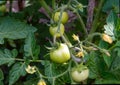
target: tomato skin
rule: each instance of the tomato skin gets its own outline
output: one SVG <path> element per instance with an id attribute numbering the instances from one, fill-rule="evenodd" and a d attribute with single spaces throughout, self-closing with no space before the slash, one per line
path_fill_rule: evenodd
<path id="1" fill-rule="evenodd" d="M 73 71 L 72 70 L 71 75 L 72 79 L 76 82 L 80 82 L 86 80 L 88 78 L 89 74 L 89 69 L 85 68 L 87 69 L 83 69 L 80 73 L 77 69 Z"/>
<path id="2" fill-rule="evenodd" d="M 63 24 L 60 24 L 60 28 L 59 32 L 57 32 L 58 26 L 52 27 L 52 25 L 49 29 L 50 34 L 53 36 L 59 37 L 64 34 L 65 29 Z"/>
<path id="3" fill-rule="evenodd" d="M 50 51 L 50 59 L 54 62 L 59 63 L 63 63 L 69 60 L 70 58 L 70 53 L 67 45 L 62 43 L 60 43 L 60 45 L 57 49 Z"/>
<path id="4" fill-rule="evenodd" d="M 61 22 L 64 24 L 67 22 L 69 17 L 68 18 L 68 13 L 67 12 L 63 12 L 62 15 Z M 54 20 L 55 22 L 59 22 L 60 18 L 60 12 L 56 12 L 54 16 Z"/>

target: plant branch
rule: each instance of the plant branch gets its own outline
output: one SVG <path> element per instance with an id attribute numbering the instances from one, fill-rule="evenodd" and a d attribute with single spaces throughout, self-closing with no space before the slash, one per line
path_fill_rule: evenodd
<path id="1" fill-rule="evenodd" d="M 55 9 L 56 4 L 55 0 L 52 0 L 52 8 Z"/>
<path id="2" fill-rule="evenodd" d="M 76 10 L 77 9 L 72 8 L 74 7 L 69 6 L 70 9 L 74 11 L 77 15 L 80 21 L 80 23 L 84 32 L 85 32 L 85 33 L 87 37 L 88 33 L 84 23 L 83 20 L 80 15 Z"/>
<path id="3" fill-rule="evenodd" d="M 104 2 L 106 0 L 101 0 L 99 4 L 97 12 L 95 16 L 95 18 L 93 22 L 92 27 L 90 31 L 90 35 L 91 34 L 95 32 L 97 28 L 97 24 L 99 19 L 101 10 Z"/>

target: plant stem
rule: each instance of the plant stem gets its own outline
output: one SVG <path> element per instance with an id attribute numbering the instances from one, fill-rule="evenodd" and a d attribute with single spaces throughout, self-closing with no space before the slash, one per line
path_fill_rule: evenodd
<path id="1" fill-rule="evenodd" d="M 94 36 L 101 36 L 101 33 L 96 33 L 98 32 L 91 34 L 87 35 L 89 36 L 83 41 L 86 41 L 90 39 L 93 39 Z"/>
<path id="2" fill-rule="evenodd" d="M 52 8 L 55 9 L 56 4 L 55 0 L 52 0 Z"/>
<path id="3" fill-rule="evenodd" d="M 101 10 L 104 2 L 106 0 L 101 0 L 99 4 L 97 12 L 95 16 L 95 18 L 93 22 L 92 27 L 90 31 L 90 35 L 91 34 L 95 32 L 97 28 L 97 24 L 99 19 Z"/>
<path id="4" fill-rule="evenodd" d="M 89 35 L 88 34 L 87 30 L 83 21 L 79 13 L 77 11 L 76 13 L 79 19 L 84 32 L 85 32 L 86 35 L 85 36 Z"/>
<path id="5" fill-rule="evenodd" d="M 44 0 L 39 0 L 40 3 L 43 8 L 45 8 L 49 16 L 51 16 L 51 9 L 50 8 Z"/>
<path id="6" fill-rule="evenodd" d="M 77 15 L 80 21 L 80 23 L 85 34 L 85 36 L 88 36 L 88 33 L 84 23 L 83 20 L 80 15 L 76 10 L 77 9 L 72 8 L 74 7 L 69 6 L 70 9 L 74 11 Z"/>
<path id="7" fill-rule="evenodd" d="M 24 62 L 24 59 L 21 59 L 15 58 L 16 61 L 20 61 Z"/>

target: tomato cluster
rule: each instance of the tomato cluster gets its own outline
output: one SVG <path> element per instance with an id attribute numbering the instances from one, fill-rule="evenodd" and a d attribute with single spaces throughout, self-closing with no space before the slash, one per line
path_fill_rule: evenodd
<path id="1" fill-rule="evenodd" d="M 52 50 L 50 52 L 50 59 L 55 62 L 58 63 L 63 63 L 69 60 L 70 58 L 70 54 L 69 49 L 67 45 L 63 43 L 60 43 L 58 47 L 56 48 L 58 49 Z M 68 16 L 67 12 L 62 12 L 61 21 L 59 25 L 55 26 L 50 26 L 49 31 L 52 36 L 57 38 L 61 37 L 64 33 L 65 29 L 64 25 L 68 20 Z M 53 19 L 55 23 L 59 22 L 61 13 L 60 12 L 56 12 L 53 17 Z"/>
<path id="2" fill-rule="evenodd" d="M 67 23 L 68 19 L 68 13 L 67 12 L 63 12 L 61 18 L 61 23 L 59 27 L 59 25 L 55 26 L 50 26 L 49 31 L 51 35 L 57 37 L 61 37 L 62 34 L 63 36 L 65 28 L 63 24 Z M 60 18 L 60 12 L 56 12 L 53 17 L 53 19 L 55 23 L 59 22 Z"/>
<path id="3" fill-rule="evenodd" d="M 56 12 L 53 17 L 53 21 L 56 23 L 60 22 L 61 23 L 54 26 L 50 26 L 49 31 L 51 35 L 55 38 L 55 37 L 58 38 L 62 36 L 63 36 L 65 29 L 64 24 L 67 23 L 68 19 L 68 15 L 67 12 L 61 12 L 63 13 L 59 12 Z M 58 44 L 56 49 L 54 49 L 50 50 L 50 58 L 53 62 L 58 63 L 64 63 L 70 60 L 71 57 L 69 48 L 68 47 L 65 43 L 59 43 L 59 46 Z M 76 82 L 78 82 L 78 83 L 87 79 L 89 74 L 89 70 L 86 66 L 82 65 L 82 66 L 75 67 L 75 66 L 71 68 L 71 70 L 70 74 L 72 79 Z"/>

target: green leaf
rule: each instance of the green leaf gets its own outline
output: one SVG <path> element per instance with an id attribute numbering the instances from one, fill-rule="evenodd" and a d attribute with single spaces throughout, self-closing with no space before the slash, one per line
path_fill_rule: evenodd
<path id="1" fill-rule="evenodd" d="M 109 45 L 108 43 L 102 40 L 100 40 L 99 45 L 100 48 L 108 49 Z"/>
<path id="2" fill-rule="evenodd" d="M 37 83 L 39 80 L 39 78 L 30 78 L 32 79 L 28 79 L 28 80 L 24 82 L 24 85 L 37 85 Z"/>
<path id="3" fill-rule="evenodd" d="M 90 71 L 89 76 L 89 78 L 93 79 L 97 78 L 98 74 L 99 75 L 97 66 L 96 62 L 97 54 L 96 53 L 92 51 L 89 56 L 89 60 L 87 61 L 86 66 L 87 64 Z"/>
<path id="4" fill-rule="evenodd" d="M 103 58 L 105 62 L 108 67 L 109 68 L 112 62 L 112 56 L 108 56 L 104 54 L 103 53 Z"/>
<path id="5" fill-rule="evenodd" d="M 111 71 L 114 71 L 120 69 L 120 56 L 115 56 L 114 54 L 114 59 L 111 67 Z"/>
<path id="6" fill-rule="evenodd" d="M 120 81 L 118 80 L 116 80 L 112 79 L 108 80 L 102 79 L 104 80 L 98 79 L 95 81 L 95 84 L 120 84 Z"/>
<path id="7" fill-rule="evenodd" d="M 36 30 L 36 28 L 28 25 L 24 23 L 10 17 L 3 17 L 5 18 L 0 18 L 0 44 L 3 44 L 4 42 L 4 38 L 15 39 L 19 39 L 26 38 L 29 32 L 35 32 Z"/>
<path id="8" fill-rule="evenodd" d="M 114 50 L 115 53 L 116 51 L 117 56 L 119 56 L 120 58 L 120 47 L 116 47 Z"/>
<path id="9" fill-rule="evenodd" d="M 106 2 L 103 7 L 103 11 L 106 12 L 108 12 L 113 9 L 118 13 L 119 11 L 119 0 L 106 0 Z"/>
<path id="10" fill-rule="evenodd" d="M 104 32 L 110 36 L 111 36 L 114 41 L 115 39 L 114 30 L 117 23 L 117 18 L 114 12 L 112 10 L 107 18 L 106 23 L 107 21 L 107 25 L 104 25 L 105 32 L 104 30 Z"/>
<path id="11" fill-rule="evenodd" d="M 14 63 L 15 59 L 15 57 L 18 55 L 16 54 L 15 56 L 14 52 L 16 50 L 9 51 L 11 50 L 5 49 L 4 50 L 0 50 L 0 65 L 5 64 L 9 63 L 8 64 L 8 66 L 12 65 Z"/>
<path id="12" fill-rule="evenodd" d="M 14 64 L 9 73 L 9 85 L 11 85 L 15 83 L 19 78 L 21 76 L 25 76 L 26 75 L 25 66 L 26 68 L 25 63 L 17 63 L 15 64 Z"/>
<path id="13" fill-rule="evenodd" d="M 117 37 L 118 40 L 120 37 L 120 18 L 117 18 L 117 23 L 116 28 L 114 32 L 115 32 L 115 36 Z"/>
<path id="14" fill-rule="evenodd" d="M 49 61 L 46 61 L 42 62 L 42 66 L 43 64 L 45 68 L 45 74 L 46 76 L 51 77 L 55 76 L 55 72 L 56 73 L 54 69 L 56 67 L 52 66 L 55 65 Z M 53 80 L 54 79 L 49 78 L 51 79 L 48 79 L 48 80 L 52 85 Z"/>
<path id="15" fill-rule="evenodd" d="M 120 58 L 120 41 L 117 41 L 114 46 L 114 50 L 112 51 L 116 52 L 117 56 L 119 56 Z"/>
<path id="16" fill-rule="evenodd" d="M 4 82 L 0 80 L 0 85 L 5 85 L 2 83 Z"/>
<path id="17" fill-rule="evenodd" d="M 36 44 L 36 42 L 35 37 L 33 33 L 29 33 L 25 41 L 24 49 L 25 53 L 25 56 L 29 57 L 30 56 L 34 59 L 38 59 L 38 56 L 40 52 L 40 48 L 39 45 Z"/>
<path id="18" fill-rule="evenodd" d="M 4 76 L 2 70 L 0 68 L 0 81 L 4 79 Z M 0 85 L 1 85 L 1 84 L 0 83 Z"/>

